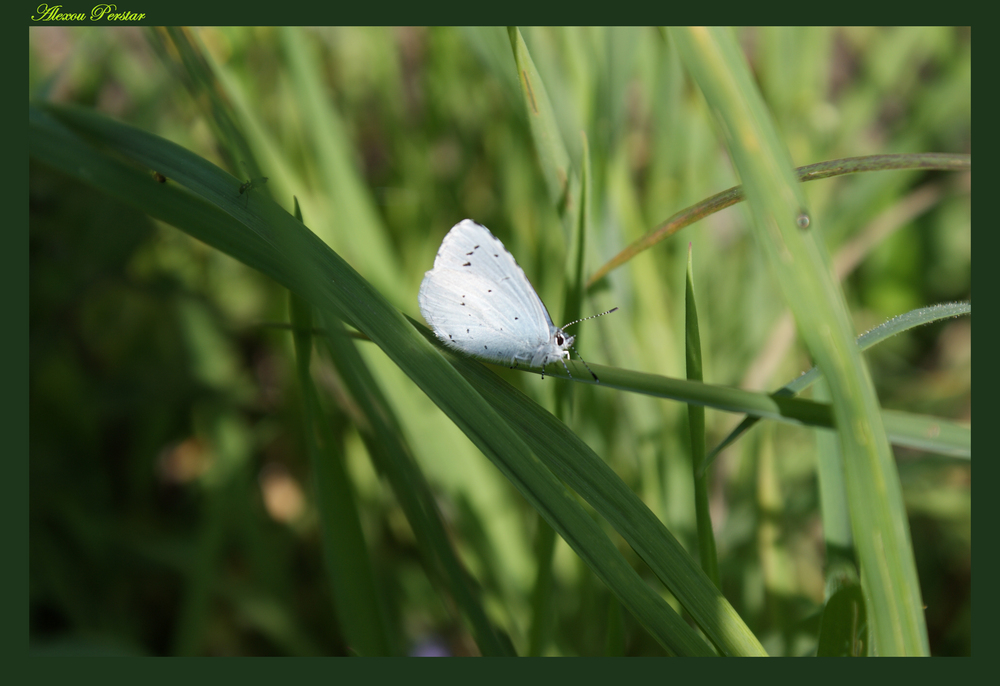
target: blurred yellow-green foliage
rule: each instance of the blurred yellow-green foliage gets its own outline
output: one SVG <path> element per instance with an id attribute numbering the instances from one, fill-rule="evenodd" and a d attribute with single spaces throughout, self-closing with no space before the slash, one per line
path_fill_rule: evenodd
<path id="1" fill-rule="evenodd" d="M 34 162 L 30 169 L 30 637 L 38 653 L 349 654 L 324 573 L 312 478 L 302 439 L 302 405 L 295 380 L 285 292 L 262 275 L 167 226 Z M 559 321 L 568 245 L 537 160 L 505 29 L 411 28 L 208 28 L 191 32 L 207 53 L 267 182 L 266 191 L 290 211 L 297 196 L 307 225 L 405 313 L 420 321 L 416 292 L 446 230 L 467 216 L 489 227 L 509 248 Z M 522 29 L 577 171 L 582 167 L 582 130 L 589 141 L 593 191 L 587 274 L 676 211 L 738 183 L 705 104 L 664 36 L 653 28 Z M 971 152 L 971 33 L 967 28 L 742 29 L 739 39 L 796 166 L 849 156 L 907 152 Z M 771 391 L 812 364 L 783 321 L 784 306 L 747 229 L 748 215 L 741 204 L 703 220 L 616 270 L 584 303 L 584 315 L 619 306 L 619 312 L 581 327 L 581 353 L 589 361 L 675 377 L 684 377 L 684 278 L 687 244 L 693 243 L 706 382 Z M 813 653 L 824 592 L 822 523 L 819 519 L 814 431 L 782 425 L 760 427 L 720 457 L 712 472 L 711 500 L 724 593 L 772 655 Z M 832 257 L 850 264 L 843 284 L 858 334 L 913 307 L 971 298 L 970 174 L 888 170 L 805 183 L 812 216 Z M 537 517 L 510 484 L 376 347 L 362 348 L 432 488 L 462 559 L 479 586 L 489 616 L 526 654 L 536 570 Z M 217 141 L 203 96 L 193 96 L 170 43 L 151 31 L 129 28 L 33 27 L 29 32 L 31 98 L 86 106 L 166 138 L 245 178 L 246 174 Z M 327 364 L 313 369 L 332 420 L 342 428 L 346 466 L 358 498 L 361 523 L 398 653 L 478 654 L 478 647 L 427 576 L 411 528 L 352 425 L 351 402 Z M 909 514 L 932 650 L 936 656 L 971 653 L 971 464 L 895 449 Z M 686 545 L 694 540 L 693 498 L 682 404 L 588 387 L 578 394 L 570 424 Z M 865 354 L 883 407 L 970 421 L 970 318 L 940 322 L 888 340 Z M 561 541 L 554 558 L 548 655 L 663 653 Z M 554 381 L 497 368 L 502 377 L 550 408 Z M 709 410 L 708 439 L 720 440 L 740 418 Z M 639 558 L 616 536 L 620 548 L 640 570 Z"/>

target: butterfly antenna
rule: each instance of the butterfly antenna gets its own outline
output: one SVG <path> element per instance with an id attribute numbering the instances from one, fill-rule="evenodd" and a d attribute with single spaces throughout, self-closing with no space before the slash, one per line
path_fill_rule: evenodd
<path id="1" fill-rule="evenodd" d="M 611 313 L 619 309 L 617 306 L 607 311 L 599 314 L 598 314 L 579 319 L 569 323 L 561 327 L 563 331 L 570 326 L 580 322 L 585 321 Z"/>

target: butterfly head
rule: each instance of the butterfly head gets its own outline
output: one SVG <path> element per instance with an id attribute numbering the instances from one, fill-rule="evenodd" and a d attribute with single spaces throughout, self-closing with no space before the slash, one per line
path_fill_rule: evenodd
<path id="1" fill-rule="evenodd" d="M 549 341 L 545 344 L 540 346 L 532 357 L 530 364 L 534 367 L 543 367 L 553 362 L 568 359 L 570 355 L 568 349 L 573 343 L 576 337 L 567 335 L 562 329 L 552 327 Z"/>

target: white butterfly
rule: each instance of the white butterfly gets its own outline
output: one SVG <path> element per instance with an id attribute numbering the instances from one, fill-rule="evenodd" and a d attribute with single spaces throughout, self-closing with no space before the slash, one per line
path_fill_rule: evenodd
<path id="1" fill-rule="evenodd" d="M 566 334 L 563 328 L 554 325 L 547 310 L 514 258 L 501 242 L 485 227 L 467 218 L 454 226 L 444 238 L 435 259 L 433 269 L 425 273 L 417 300 L 423 316 L 440 340 L 448 346 L 473 356 L 513 366 L 519 363 L 542 368 L 549 363 L 569 359 L 569 349 L 575 337 Z"/>

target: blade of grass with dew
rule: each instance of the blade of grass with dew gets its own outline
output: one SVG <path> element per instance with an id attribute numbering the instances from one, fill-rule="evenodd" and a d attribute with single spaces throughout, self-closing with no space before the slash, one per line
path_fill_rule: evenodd
<path id="1" fill-rule="evenodd" d="M 702 568 L 715 585 L 721 589 L 716 548 L 709 507 L 708 479 L 697 470 L 704 456 L 706 447 L 704 406 L 689 404 L 687 408 L 690 440 L 690 455 L 695 496 L 695 509 L 699 558 Z M 692 248 L 689 244 L 688 254 L 685 299 L 686 303 L 685 318 L 685 336 L 686 370 L 688 380 L 700 383 L 703 379 L 701 342 L 693 280 Z"/>
<path id="2" fill-rule="evenodd" d="M 633 570 L 599 526 L 563 487 L 559 480 L 532 455 L 520 436 L 523 427 L 513 428 L 450 366 L 438 349 L 428 341 L 364 279 L 300 223 L 265 197 L 250 214 L 224 195 L 229 176 L 206 161 L 155 136 L 86 111 L 51 107 L 29 107 L 29 147 L 33 156 L 184 231 L 264 273 L 320 309 L 336 312 L 378 345 L 482 451 L 544 517 L 651 635 L 670 653 L 681 655 L 710 655 L 713 651 Z M 164 150 L 186 157 L 183 167 L 204 173 L 203 184 L 222 205 L 169 184 L 157 184 L 141 166 L 164 169 Z M 90 143 L 68 129 L 67 122 L 87 130 Z M 99 149 L 97 143 L 114 148 L 114 156 Z M 58 113 L 62 123 L 53 121 L 51 113 Z"/>
<path id="3" fill-rule="evenodd" d="M 862 352 L 890 337 L 907 330 L 942 319 L 951 318 L 971 313 L 971 303 L 947 303 L 916 309 L 893 318 L 858 337 L 857 342 Z M 931 437 L 941 434 L 934 422 L 922 417 L 905 418 L 903 413 L 895 413 L 892 421 L 886 417 L 887 411 L 883 409 L 883 419 L 887 424 L 887 430 L 893 443 L 897 443 L 898 433 L 904 425 L 915 427 L 909 433 L 913 439 L 903 444 L 909 447 L 919 447 L 924 444 L 920 439 L 925 436 Z M 708 454 L 699 469 L 702 473 L 721 452 L 759 421 L 760 417 L 748 416 L 733 431 Z M 821 377 L 818 367 L 815 366 L 773 393 L 788 397 L 794 396 L 806 389 Z M 961 457 L 969 457 L 969 441 L 963 441 L 965 450 L 959 445 L 953 446 L 953 450 L 945 453 Z M 935 443 L 939 447 L 948 447 Z"/>
<path id="4" fill-rule="evenodd" d="M 766 419 L 772 419 L 788 423 L 834 429 L 834 421 L 830 405 L 784 395 L 759 393 L 732 387 L 702 383 L 588 363 L 589 367 L 599 376 L 601 388 L 610 388 L 702 405 L 725 411 L 745 413 Z M 971 430 L 955 422 L 916 414 L 882 410 L 882 416 L 887 432 L 895 445 L 959 456 L 970 454 Z M 575 381 L 581 383 L 592 383 L 587 368 L 577 361 L 571 359 L 566 363 Z M 545 371 L 546 376 L 568 379 L 560 368 Z M 525 373 L 541 374 L 540 370 L 524 368 Z"/>
<path id="5" fill-rule="evenodd" d="M 928 655 L 928 638 L 902 492 L 871 378 L 853 337 L 845 303 L 816 236 L 816 227 L 804 230 L 797 219 L 805 214 L 805 203 L 792 166 L 732 33 L 726 29 L 670 30 L 687 67 L 709 103 L 744 185 L 751 211 L 755 235 L 791 309 L 807 347 L 830 382 L 837 425 L 844 454 L 851 519 L 866 593 L 870 597 L 876 647 L 882 655 Z"/>
<path id="6" fill-rule="evenodd" d="M 900 153 L 847 158 L 827 161 L 795 168 L 795 174 L 799 181 L 803 182 L 862 172 L 907 169 L 962 171 L 971 169 L 971 155 L 955 153 Z M 609 273 L 643 252 L 688 226 L 708 216 L 745 200 L 743 186 L 735 186 L 712 196 L 703 201 L 677 212 L 652 230 L 622 250 L 591 275 L 587 282 L 588 291 Z"/>
<path id="7" fill-rule="evenodd" d="M 339 623 L 350 648 L 360 656 L 386 656 L 394 654 L 385 618 L 358 512 L 354 490 L 344 464 L 343 440 L 336 435 L 321 407 L 319 397 L 311 378 L 310 363 L 313 345 L 311 305 L 291 293 L 289 305 L 296 356 L 296 370 L 304 402 L 305 442 L 316 481 L 317 501 L 324 552 L 334 606 Z"/>

